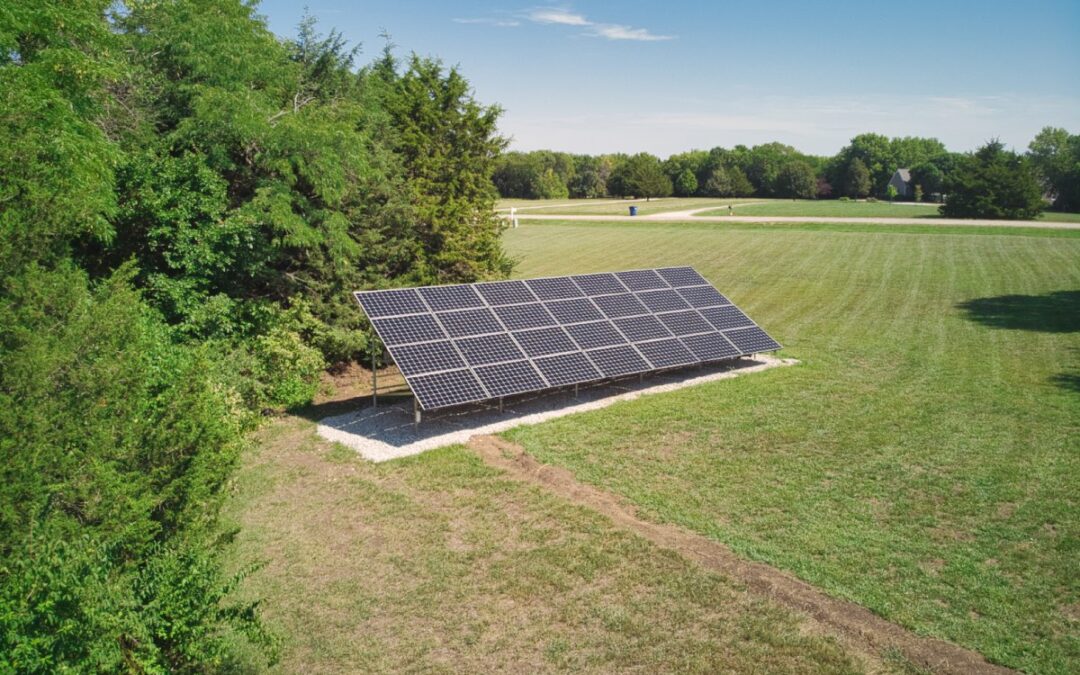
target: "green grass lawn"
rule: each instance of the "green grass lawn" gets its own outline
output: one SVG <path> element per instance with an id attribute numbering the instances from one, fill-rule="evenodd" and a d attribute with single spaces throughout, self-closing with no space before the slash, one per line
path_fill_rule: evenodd
<path id="1" fill-rule="evenodd" d="M 772 200 L 767 203 L 739 206 L 734 209 L 735 215 L 756 216 L 858 217 L 923 218 L 941 218 L 936 204 L 891 203 L 887 202 L 843 202 L 836 200 Z M 1049 212 L 1044 212 L 1038 219 L 1050 222 L 1080 222 L 1080 214 Z M 699 216 L 717 216 L 730 215 L 727 207 L 695 214 Z"/>
<path id="2" fill-rule="evenodd" d="M 639 215 L 647 215 L 666 212 L 724 206 L 730 203 L 735 204 L 764 201 L 750 198 L 732 199 L 706 198 L 668 198 L 648 200 L 620 200 L 616 198 L 591 199 L 564 200 L 500 200 L 497 205 L 497 209 L 507 209 L 511 206 L 527 210 L 521 211 L 522 216 L 529 213 L 549 215 L 628 215 L 630 206 L 637 206 Z"/>
<path id="3" fill-rule="evenodd" d="M 260 613 L 282 641 L 281 659 L 273 671 L 295 673 L 441 672 L 659 672 L 856 673 L 874 666 L 899 673 L 912 671 L 900 657 L 865 661 L 788 611 L 637 536 L 622 531 L 595 512 L 510 479 L 462 446 L 377 466 L 315 436 L 312 421 L 286 416 L 261 430 L 230 488 L 224 516 L 240 526 L 230 554 L 233 568 L 264 560 L 242 583 L 240 595 L 260 601 Z M 258 656 L 249 656 L 250 670 L 263 669 Z"/>
<path id="4" fill-rule="evenodd" d="M 666 265 L 692 264 L 785 345 L 784 355 L 799 358 L 801 365 L 638 400 L 505 433 L 543 461 L 569 468 L 578 478 L 622 495 L 655 520 L 677 523 L 722 541 L 744 555 L 779 566 L 840 597 L 851 599 L 902 625 L 976 649 L 997 662 L 1034 672 L 1065 673 L 1080 670 L 1080 272 L 1080 240 L 1061 231 L 1032 231 L 1040 236 L 982 228 L 952 233 L 893 229 L 692 227 L 660 223 L 604 226 L 553 223 L 512 229 L 505 240 L 522 277 Z"/>

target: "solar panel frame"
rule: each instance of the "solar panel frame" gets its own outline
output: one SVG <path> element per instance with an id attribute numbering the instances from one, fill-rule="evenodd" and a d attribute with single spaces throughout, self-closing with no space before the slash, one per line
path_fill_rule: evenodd
<path id="1" fill-rule="evenodd" d="M 458 405 L 527 392 L 748 355 L 782 348 L 774 339 L 689 266 L 558 277 L 359 292 L 353 293 L 424 410 Z"/>

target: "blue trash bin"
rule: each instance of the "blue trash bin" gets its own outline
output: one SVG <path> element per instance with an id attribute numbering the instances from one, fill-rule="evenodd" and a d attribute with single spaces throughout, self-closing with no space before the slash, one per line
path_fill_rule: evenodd
<path id="1" fill-rule="evenodd" d="M 629 206 L 629 215 L 632 216 L 636 216 L 637 214 L 637 206 Z"/>

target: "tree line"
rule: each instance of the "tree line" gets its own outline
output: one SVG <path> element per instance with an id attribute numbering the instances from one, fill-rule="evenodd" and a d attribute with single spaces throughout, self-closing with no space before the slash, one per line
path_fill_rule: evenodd
<path id="1" fill-rule="evenodd" d="M 505 277 L 510 265 L 501 248 L 491 175 L 505 141 L 495 132 L 500 109 L 475 101 L 461 72 L 430 58 L 396 58 L 391 44 L 366 65 L 337 32 L 322 33 L 306 18 L 294 39 L 279 39 L 246 0 L 69 1 L 9 0 L 0 11 L 0 672 L 197 672 L 237 669 L 241 653 L 273 655 L 274 637 L 260 625 L 256 604 L 233 601 L 229 592 L 241 577 L 224 577 L 219 559 L 230 530 L 217 520 L 221 494 L 249 430 L 265 411 L 309 403 L 323 369 L 367 350 L 365 327 L 349 293 L 359 288 Z"/>
<path id="2" fill-rule="evenodd" d="M 620 197 L 758 197 L 813 199 L 842 198 L 897 198 L 889 192 L 889 181 L 898 168 L 910 170 L 912 193 L 908 198 L 918 201 L 941 201 L 943 195 L 969 189 L 980 155 L 999 157 L 1012 179 L 1023 184 L 1024 198 L 1040 201 L 1046 196 L 1057 210 L 1080 210 L 1080 137 L 1061 129 L 1046 127 L 1032 141 L 1026 154 L 1013 153 L 994 140 L 975 154 L 950 152 L 937 138 L 889 137 L 874 133 L 858 134 L 832 158 L 803 154 L 791 146 L 778 143 L 697 150 L 675 154 L 663 160 L 649 153 L 584 155 L 545 150 L 506 153 L 497 160 L 493 181 L 501 196 L 532 199 Z"/>

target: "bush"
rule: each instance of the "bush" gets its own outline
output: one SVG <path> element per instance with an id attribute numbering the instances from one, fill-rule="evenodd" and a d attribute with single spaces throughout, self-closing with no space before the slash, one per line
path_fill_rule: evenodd
<path id="1" fill-rule="evenodd" d="M 939 208 L 943 216 L 959 218 L 1016 219 L 1030 219 L 1036 217 L 1044 207 L 1041 187 L 1027 159 L 1013 152 L 1004 150 L 1004 145 L 997 141 L 992 141 L 975 152 L 964 157 L 946 181 L 947 202 Z"/>
<path id="2" fill-rule="evenodd" d="M 841 196 L 838 200 L 838 201 L 843 202 L 849 202 L 851 201 L 850 197 L 846 196 Z"/>
<path id="3" fill-rule="evenodd" d="M 68 265 L 52 271 L 33 266 L 0 282 L 0 666 L 0 671 L 185 671 L 224 662 L 236 630 L 264 640 L 252 607 L 227 607 L 222 604 L 231 587 L 218 566 L 217 515 L 221 488 L 237 461 L 244 426 L 238 398 L 220 379 L 205 350 L 174 343 L 170 330 L 129 285 L 134 273 L 127 266 L 92 290 L 85 274 Z"/>

